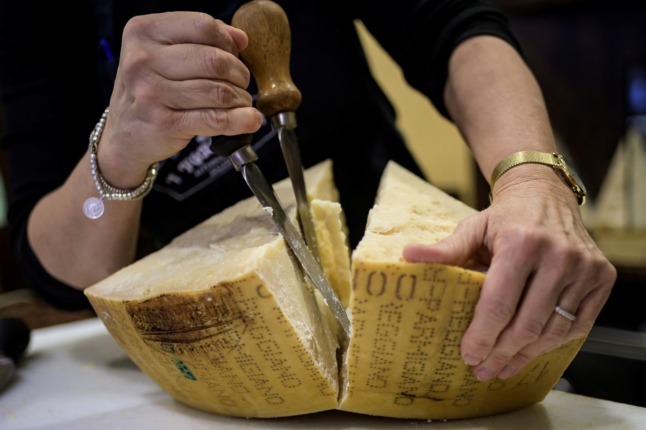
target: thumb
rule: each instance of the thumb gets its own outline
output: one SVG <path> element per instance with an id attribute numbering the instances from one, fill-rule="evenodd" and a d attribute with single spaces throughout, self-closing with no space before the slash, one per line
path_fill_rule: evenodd
<path id="1" fill-rule="evenodd" d="M 476 216 L 468 218 L 459 223 L 454 232 L 449 236 L 434 244 L 425 244 L 415 243 L 407 245 L 403 250 L 403 255 L 404 259 L 410 262 L 424 262 L 446 264 L 461 266 L 466 266 L 468 262 L 477 258 L 484 242 L 484 235 L 486 224 L 481 216 Z"/>

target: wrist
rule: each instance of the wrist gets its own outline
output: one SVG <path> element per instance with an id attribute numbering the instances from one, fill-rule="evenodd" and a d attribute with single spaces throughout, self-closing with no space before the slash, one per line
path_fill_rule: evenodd
<path id="1" fill-rule="evenodd" d="M 490 198 L 492 202 L 510 198 L 517 199 L 528 199 L 539 198 L 543 196 L 550 196 L 558 199 L 567 204 L 578 205 L 576 198 L 572 192 L 553 170 L 550 166 L 535 164 L 524 164 L 510 170 L 503 175 L 495 182 L 495 186 L 490 193 Z"/>
<path id="2" fill-rule="evenodd" d="M 493 191 L 500 178 L 505 176 L 510 171 L 517 170 L 521 167 L 529 165 L 535 166 L 548 167 L 554 174 L 549 177 L 552 181 L 556 176 L 565 185 L 576 198 L 578 205 L 584 205 L 586 198 L 586 191 L 575 172 L 568 167 L 563 156 L 559 154 L 555 153 L 535 151 L 518 151 L 509 155 L 499 162 L 492 173 L 491 184 L 490 200 L 493 201 Z"/>
<path id="3" fill-rule="evenodd" d="M 130 189 L 138 187 L 146 178 L 150 164 L 137 163 L 122 157 L 116 156 L 107 151 L 98 150 L 96 160 L 98 168 L 106 182 L 116 188 L 123 189 Z"/>
<path id="4" fill-rule="evenodd" d="M 89 144 L 90 173 L 99 197 L 90 197 L 85 200 L 83 204 L 83 212 L 86 217 L 90 219 L 95 219 L 99 218 L 103 215 L 105 208 L 102 200 L 132 201 L 141 199 L 147 195 L 151 190 L 158 171 L 158 163 L 154 163 L 150 165 L 145 176 L 142 183 L 138 186 L 125 189 L 117 187 L 106 180 L 102 173 L 98 163 L 98 146 L 108 117 L 109 109 L 107 107 L 101 118 L 90 135 Z"/>
<path id="5" fill-rule="evenodd" d="M 104 179 L 115 188 L 124 189 L 130 189 L 138 187 L 145 179 L 148 173 L 149 168 L 155 162 L 144 161 L 140 160 L 134 156 L 127 146 L 112 144 L 113 135 L 106 121 L 106 129 L 101 138 L 101 144 L 97 146 L 96 150 L 97 156 L 97 165 Z"/>

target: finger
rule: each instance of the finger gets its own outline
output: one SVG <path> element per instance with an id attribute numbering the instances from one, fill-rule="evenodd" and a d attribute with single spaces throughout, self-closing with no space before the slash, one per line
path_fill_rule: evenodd
<path id="1" fill-rule="evenodd" d="M 478 214 L 459 223 L 452 234 L 444 239 L 434 244 L 410 244 L 404 247 L 403 252 L 404 259 L 411 262 L 426 262 L 464 266 L 467 262 L 478 254 L 482 245 L 486 219 L 484 214 Z"/>
<path id="2" fill-rule="evenodd" d="M 564 317 L 555 312 L 552 313 L 546 324 L 540 338 L 535 342 L 529 344 L 515 354 L 511 360 L 501 369 L 497 376 L 500 379 L 508 379 L 514 376 L 531 361 L 535 358 L 557 348 L 574 339 L 584 337 L 581 335 L 573 335 L 573 333 L 580 332 L 580 330 L 574 331 L 573 326 L 582 324 Z M 591 327 L 586 325 L 585 334 L 589 331 Z"/>
<path id="3" fill-rule="evenodd" d="M 183 112 L 181 120 L 191 124 L 192 135 L 203 135 L 207 136 L 222 135 L 235 135 L 256 132 L 262 124 L 263 118 L 262 114 L 256 109 L 251 107 L 242 107 L 244 108 L 222 109 L 206 109 L 193 111 Z"/>
<path id="4" fill-rule="evenodd" d="M 614 270 L 607 272 L 602 269 L 602 273 L 594 271 L 589 272 L 595 281 L 587 280 L 582 281 L 582 284 L 588 286 L 590 290 L 586 295 L 581 298 L 577 309 L 573 312 L 576 316 L 576 320 L 573 323 L 568 333 L 567 340 L 576 339 L 587 335 L 592 327 L 610 294 L 612 285 L 614 284 Z M 561 307 L 569 306 L 569 301 L 563 300 Z"/>
<path id="5" fill-rule="evenodd" d="M 263 116 L 256 108 L 250 107 L 227 109 L 200 109 L 181 111 L 175 111 L 159 109 L 153 112 L 147 112 L 152 130 L 165 130 L 158 138 L 168 140 L 171 135 L 173 140 L 180 150 L 186 141 L 197 135 L 207 136 L 228 135 L 236 135 L 256 132 L 262 124 Z M 173 153 L 179 149 L 172 147 Z"/>
<path id="6" fill-rule="evenodd" d="M 557 348 L 573 340 L 585 337 L 589 332 L 597 316 L 609 296 L 602 280 L 587 296 L 580 299 L 577 312 L 570 312 L 576 315 L 576 319 L 573 321 L 555 312 L 549 318 L 541 336 L 538 341 L 528 345 L 519 351 L 499 373 L 497 378 L 508 379 L 515 375 L 533 359 Z M 570 292 L 577 288 L 571 288 L 559 299 L 559 303 L 569 303 L 572 310 L 575 306 L 570 304 L 578 299 L 566 299 L 565 296 L 573 296 Z"/>
<path id="7" fill-rule="evenodd" d="M 233 40 L 237 48 L 237 52 L 234 50 L 229 51 L 235 55 L 239 55 L 240 51 L 243 51 L 248 45 L 248 37 L 245 32 L 241 30 L 231 26 L 226 26 L 225 30 Z"/>
<path id="8" fill-rule="evenodd" d="M 522 316 L 523 311 L 514 319 L 511 325 L 504 330 L 488 358 L 474 369 L 474 373 L 483 379 L 496 377 L 506 379 L 514 375 L 531 360 L 542 353 L 565 343 L 574 322 L 554 312 L 553 308 L 541 314 L 532 313 L 533 317 Z"/>
<path id="9" fill-rule="evenodd" d="M 169 12 L 140 16 L 130 19 L 124 29 L 124 40 L 131 38 L 143 41 L 153 41 L 163 45 L 186 44 L 193 44 L 206 45 L 219 48 L 236 55 L 246 47 L 248 41 L 245 33 L 207 14 L 199 12 Z"/>
<path id="10" fill-rule="evenodd" d="M 544 329 L 544 334 L 538 341 L 528 345 L 516 353 L 513 357 L 500 371 L 497 376 L 500 379 L 508 379 L 514 376 L 531 361 L 535 358 L 564 344 L 566 336 L 573 324 L 573 322 L 554 313 L 549 319 Z"/>
<path id="11" fill-rule="evenodd" d="M 544 350 L 560 345 L 573 338 L 571 332 L 577 335 L 583 335 L 582 324 L 589 329 L 593 321 L 587 320 L 576 322 L 582 304 L 587 296 L 594 297 L 598 294 L 604 295 L 602 287 L 604 281 L 602 275 L 605 265 L 597 263 L 597 259 L 587 260 L 575 249 L 564 247 L 560 250 L 553 247 L 551 252 L 544 252 L 535 276 L 527 285 L 523 299 L 516 316 L 508 327 L 502 333 L 491 356 L 481 366 L 488 368 L 491 373 L 502 371 L 503 376 L 514 373 L 518 368 L 518 364 L 510 365 L 509 361 L 530 345 L 537 344 Z M 602 305 L 593 303 L 593 311 L 599 312 Z M 600 293 L 589 295 L 594 289 L 600 289 Z M 531 359 L 536 356 L 529 353 Z"/>
<path id="12" fill-rule="evenodd" d="M 544 260 L 539 260 L 538 267 L 535 272 L 528 280 L 514 317 L 501 333 L 490 355 L 479 367 L 488 369 L 488 373 L 495 375 L 522 349 L 538 340 L 541 336 L 548 321 L 552 316 L 555 307 L 559 300 L 576 311 L 583 296 L 573 289 L 569 289 L 564 278 L 566 274 L 563 268 L 555 267 L 551 270 L 545 270 L 545 264 Z M 558 336 L 564 336 L 571 325 L 564 322 L 556 327 L 559 329 Z M 545 255 L 543 252 L 538 255 Z"/>
<path id="13" fill-rule="evenodd" d="M 157 61 L 150 65 L 152 69 L 163 78 L 173 81 L 179 81 L 195 79 L 211 79 L 228 82 L 243 89 L 249 87 L 250 77 L 250 72 L 241 60 L 232 54 L 223 50 L 208 46 L 193 44 L 183 44 L 164 47 L 158 57 L 142 60 L 146 61 Z M 132 61 L 142 62 L 141 58 L 134 57 Z M 144 64 L 138 64 L 139 68 L 133 70 L 141 70 Z M 121 61 L 129 61 L 128 57 Z"/>
<path id="14" fill-rule="evenodd" d="M 475 309 L 473 319 L 462 339 L 461 348 L 464 361 L 468 364 L 473 366 L 482 363 L 491 353 L 501 332 L 510 322 L 515 314 L 526 284 L 535 267 L 534 260 L 536 256 L 533 248 L 518 246 L 516 239 L 508 240 L 502 239 L 497 247 L 498 252 L 494 257 L 482 287 L 481 294 Z"/>
<path id="15" fill-rule="evenodd" d="M 225 108 L 248 107 L 252 106 L 252 97 L 248 92 L 240 88 L 225 82 L 199 79 L 186 81 L 161 81 L 157 88 L 158 92 L 153 99 L 172 110 L 187 110 L 217 108 Z"/>
<path id="16" fill-rule="evenodd" d="M 159 106 L 131 106 L 112 110 L 104 135 L 106 145 L 101 145 L 100 150 L 116 152 L 121 159 L 125 150 L 127 160 L 135 160 L 148 167 L 152 161 L 166 159 L 184 148 L 189 141 L 197 135 L 207 136 L 244 134 L 256 132 L 263 123 L 263 115 L 254 107 L 246 107 L 227 109 L 199 109 L 183 111 L 170 110 Z M 128 126 L 119 126 L 119 120 Z"/>

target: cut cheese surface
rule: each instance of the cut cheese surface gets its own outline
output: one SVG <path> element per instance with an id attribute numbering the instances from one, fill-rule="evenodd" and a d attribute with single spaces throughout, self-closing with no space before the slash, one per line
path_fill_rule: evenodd
<path id="1" fill-rule="evenodd" d="M 444 265 L 406 262 L 402 257 L 403 247 L 410 243 L 434 243 L 450 235 L 461 220 L 477 212 L 392 162 L 386 167 L 363 239 L 351 256 L 347 241 L 347 231 L 329 160 L 306 170 L 305 176 L 323 270 L 347 310 L 352 322 L 351 338 L 340 343 L 341 330 L 319 293 L 313 289 L 265 211 L 254 198 L 244 200 L 182 234 L 164 248 L 136 262 L 85 290 L 88 298 L 113 337 L 136 364 L 165 391 L 184 404 L 213 413 L 245 417 L 280 417 L 336 409 L 365 414 L 412 419 L 448 419 L 484 416 L 520 408 L 541 401 L 558 380 L 584 341 L 580 339 L 535 359 L 515 377 L 505 381 L 479 382 L 460 358 L 460 340 L 471 319 L 486 273 Z M 290 218 L 295 221 L 294 196 L 288 179 L 275 184 L 275 189 Z"/>
<path id="2" fill-rule="evenodd" d="M 401 256 L 404 245 L 411 243 L 434 243 L 450 234 L 460 220 L 476 212 L 394 163 L 390 163 L 384 173 L 375 205 L 371 212 L 365 235 L 352 256 L 353 286 L 350 304 L 353 335 L 346 353 L 340 409 L 358 413 L 403 418 L 448 419 L 484 416 L 520 408 L 541 401 L 556 383 L 580 347 L 582 339 L 536 359 L 515 377 L 505 381 L 479 382 L 460 356 L 461 337 L 469 324 L 485 277 L 483 273 L 445 265 L 404 262 Z"/>
<path id="3" fill-rule="evenodd" d="M 318 248 L 321 264 L 332 287 L 344 306 L 347 307 L 352 285 L 350 266 L 350 252 L 348 246 L 347 237 L 342 209 L 339 203 L 325 200 L 313 200 L 311 206 L 311 210 L 316 231 Z"/>
<path id="4" fill-rule="evenodd" d="M 450 235 L 461 220 L 477 212 L 476 210 L 453 198 L 395 163 L 390 162 L 385 169 L 374 205 L 369 214 L 366 230 L 360 244 L 353 252 L 353 259 L 391 262 L 402 260 L 402 251 L 405 245 L 415 242 L 434 243 Z"/>

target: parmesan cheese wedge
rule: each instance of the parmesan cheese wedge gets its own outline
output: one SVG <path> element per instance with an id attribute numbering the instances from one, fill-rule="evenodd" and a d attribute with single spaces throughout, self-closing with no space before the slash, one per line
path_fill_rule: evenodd
<path id="1" fill-rule="evenodd" d="M 534 360 L 515 377 L 506 381 L 478 382 L 459 356 L 460 339 L 471 318 L 485 273 L 449 266 L 404 262 L 401 256 L 404 244 L 415 242 L 433 243 L 449 235 L 460 220 L 476 212 L 394 163 L 387 166 L 364 238 L 350 258 L 345 223 L 329 159 L 305 171 L 323 269 L 352 319 L 352 334 L 348 344 L 340 343 L 341 330 L 318 292 L 311 287 L 267 215 L 254 198 L 246 199 L 189 230 L 162 249 L 139 260 L 84 291 L 111 335 L 128 355 L 159 386 L 178 401 L 198 409 L 219 414 L 246 417 L 277 417 L 305 414 L 332 409 L 398 418 L 449 419 L 489 415 L 519 408 L 541 401 L 556 383 L 584 341 L 579 339 Z M 275 191 L 290 217 L 295 220 L 295 203 L 288 179 L 275 184 Z"/>
<path id="2" fill-rule="evenodd" d="M 384 172 L 375 205 L 371 210 L 365 235 L 352 255 L 353 288 L 350 300 L 352 335 L 345 357 L 340 409 L 359 413 L 401 418 L 450 419 L 484 416 L 517 409 L 541 401 L 558 381 L 582 344 L 582 338 L 533 360 L 516 376 L 505 381 L 479 382 L 459 355 L 461 338 L 471 320 L 485 276 L 483 272 L 443 265 L 405 262 L 402 257 L 404 245 L 411 243 L 434 243 L 450 235 L 459 221 L 477 212 L 419 178 L 391 161 Z"/>
<path id="3" fill-rule="evenodd" d="M 164 248 L 136 262 L 86 290 L 86 295 L 111 334 L 134 362 L 164 390 L 179 401 L 195 408 L 220 414 L 249 417 L 278 417 L 326 410 L 337 407 L 338 385 L 336 326 L 329 323 L 330 316 L 321 312 L 321 300 L 310 286 L 304 283 L 304 275 L 291 257 L 286 244 L 273 225 L 271 218 L 253 197 L 240 202 L 181 235 Z M 307 184 L 326 204 L 320 211 L 340 211 L 337 192 L 331 177 L 331 163 L 327 162 L 308 170 L 306 178 Z M 296 215 L 293 194 L 287 180 L 275 186 L 277 196 L 293 219 Z"/>

